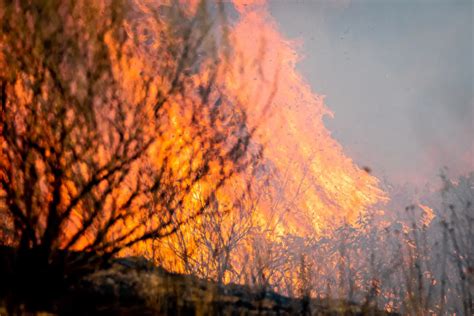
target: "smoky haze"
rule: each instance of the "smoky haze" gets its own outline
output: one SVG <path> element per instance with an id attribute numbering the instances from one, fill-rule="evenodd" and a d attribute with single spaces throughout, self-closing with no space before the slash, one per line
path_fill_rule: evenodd
<path id="1" fill-rule="evenodd" d="M 474 170 L 473 55 L 473 3 L 469 1 L 419 1 L 296 1 L 292 2 L 270 1 L 270 9 L 280 28 L 288 37 L 301 44 L 299 49 L 303 57 L 298 67 L 315 92 L 325 96 L 325 103 L 335 115 L 334 119 L 328 118 L 325 123 L 349 156 L 360 166 L 369 166 L 377 176 L 398 184 L 410 183 L 420 185 L 435 179 L 441 167 L 447 167 L 451 175 L 456 176 Z"/>

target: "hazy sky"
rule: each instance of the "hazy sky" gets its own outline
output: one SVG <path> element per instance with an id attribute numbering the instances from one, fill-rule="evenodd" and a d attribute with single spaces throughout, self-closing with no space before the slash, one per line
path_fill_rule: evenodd
<path id="1" fill-rule="evenodd" d="M 448 166 L 456 174 L 474 170 L 473 23 L 473 4 L 472 0 L 456 1 L 384 0 L 360 1 L 290 1 L 274 0 L 270 2 L 271 12 L 277 21 L 281 31 L 290 38 L 300 40 L 303 44 L 299 49 L 304 58 L 299 65 L 300 71 L 309 82 L 316 93 L 326 96 L 326 104 L 335 114 L 335 119 L 326 119 L 326 125 L 333 135 L 345 147 L 345 152 L 360 165 L 371 167 L 376 175 L 387 178 L 395 183 L 414 182 L 421 183 L 436 176 L 441 166 Z"/>

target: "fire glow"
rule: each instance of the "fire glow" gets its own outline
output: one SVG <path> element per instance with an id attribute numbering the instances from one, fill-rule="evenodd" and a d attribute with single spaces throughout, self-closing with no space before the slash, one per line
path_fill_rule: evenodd
<path id="1" fill-rule="evenodd" d="M 72 151 L 58 159 L 70 179 L 56 181 L 56 190 L 46 168 L 59 162 L 49 162 L 56 140 L 44 131 L 35 136 L 47 145 L 30 168 L 40 175 L 30 178 L 37 191 L 22 194 L 41 195 L 30 208 L 37 208 L 31 235 L 29 243 L 36 244 L 48 239 L 47 233 L 55 236 L 47 247 L 87 251 L 93 249 L 100 251 L 113 249 L 116 234 L 126 246 L 122 254 L 131 252 L 150 257 L 172 271 L 190 272 L 186 260 L 199 261 L 205 252 L 217 252 L 203 249 L 195 239 L 196 231 L 203 231 L 203 238 L 215 241 L 205 224 L 207 216 L 220 216 L 218 229 L 241 255 L 235 262 L 244 270 L 244 253 L 255 251 L 255 239 L 272 242 L 289 237 L 310 238 L 329 234 L 341 224 L 353 225 L 370 208 L 387 199 L 384 192 L 378 188 L 378 180 L 354 164 L 324 126 L 322 117 L 333 115 L 296 70 L 298 55 L 293 43 L 282 36 L 263 1 L 238 1 L 225 5 L 237 15 L 228 21 L 225 14 L 216 14 L 217 26 L 210 23 L 203 2 L 182 2 L 181 18 L 197 24 L 195 16 L 202 19 L 191 44 L 183 39 L 191 36 L 186 29 L 176 36 L 178 22 L 167 16 L 165 9 L 177 4 L 134 1 L 124 21 L 125 39 L 105 29 L 98 42 L 107 52 L 111 64 L 109 92 L 88 95 L 94 88 L 86 89 L 91 71 L 85 66 L 64 61 L 56 71 L 65 77 L 72 102 L 81 103 L 87 101 L 100 122 L 87 129 L 76 122 L 82 111 L 65 110 L 57 118 L 44 114 L 45 125 L 51 125 L 51 135 L 55 135 L 55 119 L 72 130 L 69 137 L 73 147 L 56 151 Z M 30 113 L 29 104 L 36 101 L 27 76 L 22 76 L 6 90 L 18 98 L 7 105 L 25 110 L 11 127 L 25 133 Z M 55 87 L 45 83 L 37 107 L 44 112 L 42 101 L 56 111 L 52 97 Z M 130 162 L 122 176 L 112 180 L 118 167 L 107 173 L 107 168 L 117 162 L 117 151 Z M 148 227 L 164 227 L 158 248 L 146 232 Z M 154 180 L 161 189 L 158 202 L 150 197 Z M 239 151 L 244 152 L 248 163 L 243 167 L 234 159 Z M 22 190 L 21 177 L 11 176 L 10 186 Z M 180 64 L 185 58 L 200 65 L 197 71 Z M 180 61 L 168 47 L 184 47 Z M 71 159 L 83 149 L 84 161 Z M 73 11 L 83 9 L 84 3 L 71 7 Z M 91 47 L 82 52 L 86 56 L 96 49 Z M 97 234 L 96 224 L 106 229 Z M 97 12 L 109 8 L 96 5 Z M 222 34 L 221 38 L 213 38 L 213 32 Z M 69 94 L 59 95 L 68 102 Z M 127 158 L 128 151 L 138 154 Z M 89 29 L 82 36 L 88 39 Z M 89 195 L 91 201 L 81 201 Z M 210 85 L 217 89 L 209 92 Z M 97 80 L 107 86 L 107 81 Z"/>
<path id="2" fill-rule="evenodd" d="M 296 70 L 296 65 L 299 59 L 294 43 L 284 38 L 267 10 L 267 4 L 263 1 L 235 1 L 232 8 L 238 12 L 238 19 L 229 23 L 229 42 L 232 48 L 229 56 L 222 57 L 226 62 L 224 70 L 217 75 L 216 82 L 231 103 L 240 104 L 247 113 L 250 129 L 256 130 L 251 141 L 263 147 L 261 160 L 251 173 L 238 173 L 216 194 L 219 205 L 231 205 L 243 190 L 246 183 L 250 182 L 253 199 L 245 201 L 245 208 L 251 213 L 249 221 L 268 239 L 275 241 L 286 236 L 296 236 L 307 238 L 332 234 L 333 229 L 343 223 L 355 226 L 357 219 L 376 204 L 387 200 L 385 193 L 379 188 L 377 179 L 357 166 L 343 151 L 342 147 L 333 139 L 323 123 L 323 116 L 332 116 L 331 112 L 325 107 L 323 97 L 316 95 Z M 193 242 L 193 236 L 197 230 L 204 229 L 199 218 L 196 223 L 185 225 L 178 235 L 169 237 L 167 242 L 161 243 L 158 261 L 167 268 L 180 272 L 187 272 L 181 259 L 176 258 L 177 247 L 187 256 L 198 258 L 204 250 Z M 164 138 L 174 144 L 190 142 L 186 135 L 193 135 L 193 125 L 183 119 L 182 113 L 170 111 L 170 126 Z M 192 195 L 186 207 L 192 209 L 207 185 L 204 180 Z M 238 214 L 225 219 L 222 224 L 224 230 L 229 230 L 242 215 Z M 201 73 L 192 79 L 196 82 L 205 82 L 210 75 Z M 199 6 L 197 2 L 188 4 L 190 12 L 195 12 Z M 175 167 L 179 169 L 181 159 L 190 158 L 176 156 Z M 246 246 L 240 253 L 248 252 L 250 246 Z M 146 16 L 146 5 L 140 13 Z M 159 148 L 173 148 L 160 144 Z M 230 52 L 225 50 L 219 54 Z M 237 213 L 242 211 L 230 210 Z"/>

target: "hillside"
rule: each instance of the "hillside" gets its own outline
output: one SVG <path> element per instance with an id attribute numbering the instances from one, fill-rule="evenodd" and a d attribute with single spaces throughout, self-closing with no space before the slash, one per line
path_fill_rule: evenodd
<path id="1" fill-rule="evenodd" d="M 64 289 L 51 289 L 51 283 L 43 286 L 50 293 L 57 293 L 49 297 L 50 302 L 42 302 L 44 306 L 49 306 L 48 311 L 38 307 L 28 308 L 30 298 L 26 297 L 13 299 L 21 306 L 16 312 L 23 315 L 27 312 L 45 312 L 55 315 L 367 315 L 386 315 L 386 313 L 370 308 L 343 301 L 289 298 L 264 289 L 258 289 L 233 284 L 221 285 L 192 276 L 170 273 L 140 257 L 115 258 L 104 268 L 88 274 L 74 282 L 64 282 Z M 0 315 L 6 314 L 7 297 L 12 298 L 8 289 L 2 288 L 3 307 L 0 311 Z M 6 276 L 9 259 L 2 250 L 2 276 Z M 39 298 L 46 293 L 37 293 Z"/>

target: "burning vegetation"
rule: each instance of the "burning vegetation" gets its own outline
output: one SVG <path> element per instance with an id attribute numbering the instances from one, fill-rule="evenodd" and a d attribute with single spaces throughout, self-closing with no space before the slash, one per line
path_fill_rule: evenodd
<path id="1" fill-rule="evenodd" d="M 119 260 L 133 256 L 146 258 L 149 264 L 212 282 L 211 296 L 229 284 L 242 285 L 262 293 L 275 292 L 300 299 L 298 313 L 323 313 L 321 301 L 337 305 L 331 312 L 350 313 L 355 304 L 409 314 L 471 314 L 473 310 L 473 175 L 455 183 L 443 176 L 444 190 L 437 210 L 419 202 L 401 214 L 387 212 L 390 190 L 384 190 L 368 168 L 358 168 L 324 127 L 323 116 L 332 114 L 295 69 L 298 57 L 294 44 L 283 37 L 268 12 L 264 1 L 209 2 L 205 1 L 79 1 L 33 0 L 29 1 L 3 1 L 0 5 L 0 237 L 5 258 L 0 265 L 0 293 L 11 313 L 21 313 L 22 308 L 55 310 L 50 306 L 63 289 L 87 282 L 102 284 L 104 274 L 111 273 Z M 143 304 L 151 304 L 163 313 L 163 272 L 159 274 L 134 274 L 123 277 L 135 284 L 142 284 Z"/>

